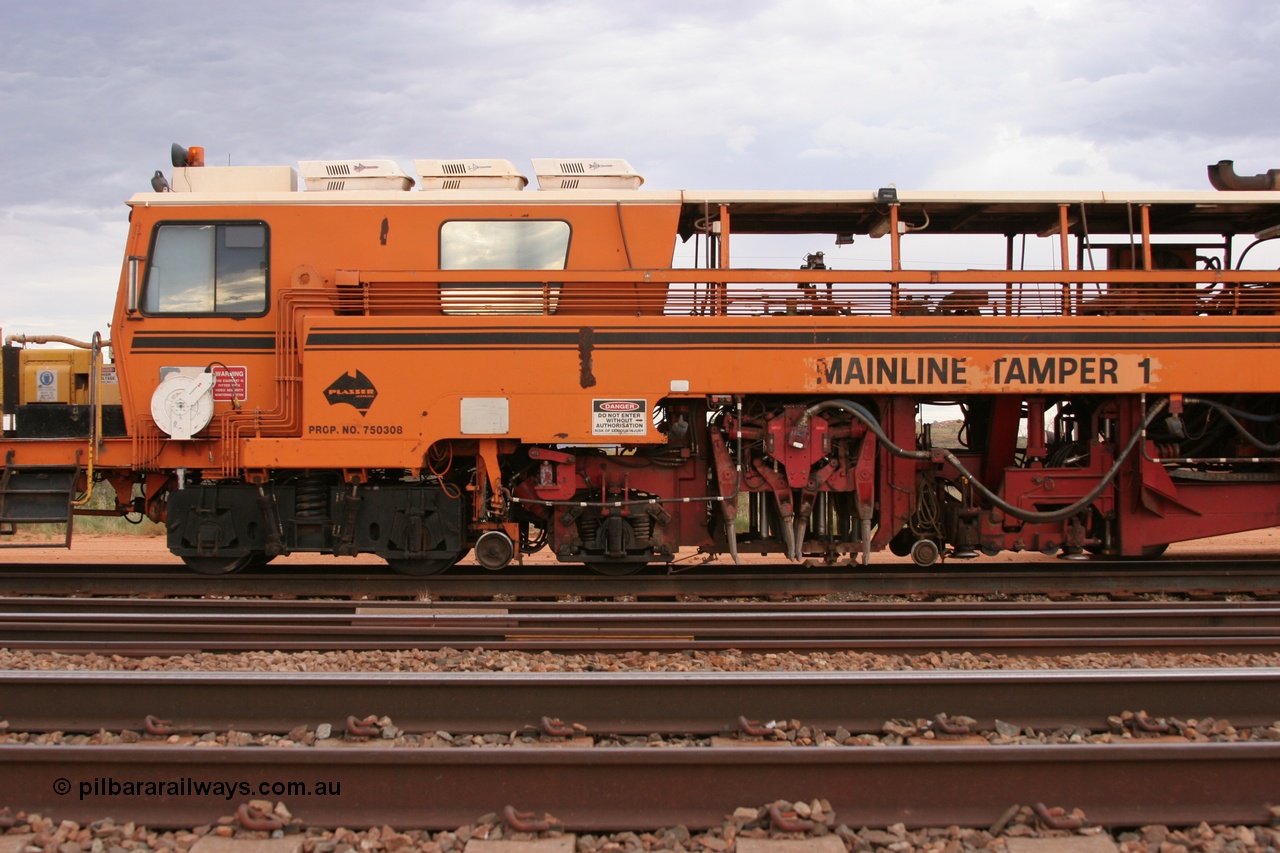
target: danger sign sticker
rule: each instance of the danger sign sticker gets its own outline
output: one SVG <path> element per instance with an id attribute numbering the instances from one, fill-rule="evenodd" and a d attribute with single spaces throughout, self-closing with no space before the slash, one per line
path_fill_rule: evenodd
<path id="1" fill-rule="evenodd" d="M 624 399 L 593 399 L 592 404 L 592 436 L 642 436 L 647 434 L 648 424 L 648 409 L 646 400 Z"/>

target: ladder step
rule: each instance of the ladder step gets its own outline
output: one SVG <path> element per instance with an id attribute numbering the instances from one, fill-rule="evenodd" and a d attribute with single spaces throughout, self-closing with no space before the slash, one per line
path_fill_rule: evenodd
<path id="1" fill-rule="evenodd" d="M 0 478 L 0 536 L 11 537 L 17 533 L 19 525 L 46 524 L 62 524 L 66 526 L 64 547 L 70 547 L 72 537 L 75 491 L 81 472 L 79 467 L 36 465 L 14 465 L 11 460 L 3 469 L 3 474 Z M 27 547 L 40 547 L 42 543 L 2 542 L 0 548 Z"/>

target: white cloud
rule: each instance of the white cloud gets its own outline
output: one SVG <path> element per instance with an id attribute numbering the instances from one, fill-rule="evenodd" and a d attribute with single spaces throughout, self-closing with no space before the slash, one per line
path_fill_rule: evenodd
<path id="1" fill-rule="evenodd" d="M 1075 135 L 1034 135 L 1012 126 L 995 127 L 979 144 L 974 142 L 953 151 L 946 164 L 932 172 L 930 186 L 954 189 L 1000 189 L 1007 190 L 1064 189 L 1155 189 L 1158 185 L 1143 180 L 1115 165 L 1106 148 L 1091 140 Z"/>
<path id="2" fill-rule="evenodd" d="M 112 217 L 104 218 L 103 211 L 60 202 L 7 208 L 0 223 L 0 280 L 5 281 L 5 296 L 0 321 L 4 334 L 62 334 L 87 340 L 95 330 L 107 335 L 123 258 L 123 248 L 128 229 L 123 206 Z"/>
<path id="3" fill-rule="evenodd" d="M 625 156 L 646 176 L 648 188 L 869 188 L 892 181 L 911 188 L 1115 187 L 1203 187 L 1205 164 L 1232 157 L 1245 175 L 1279 166 L 1280 113 L 1273 104 L 1280 7 L 1237 0 L 1021 0 L 888 2 L 748 0 L 651 0 L 645 3 L 406 0 L 356 6 L 337 0 L 257 2 L 226 0 L 216 14 L 174 15 L 172 3 L 149 0 L 120 4 L 73 1 L 6 6 L 8 30 L 21 33 L 0 56 L 0 158 L 0 217 L 5 271 L 27 282 L 54 282 L 96 299 L 116 286 L 126 210 L 120 203 L 168 163 L 168 143 L 203 144 L 210 163 L 279 164 L 324 157 L 390 157 L 407 169 L 415 156 L 497 156 L 525 164 L 530 156 Z M 0 326 L 59 321 L 82 327 L 105 324 L 107 308 L 87 298 L 66 300 L 50 314 L 39 301 L 6 296 Z"/>
<path id="4" fill-rule="evenodd" d="M 730 129 L 725 143 L 729 150 L 738 155 L 746 154 L 756 140 L 756 133 L 754 127 L 748 126 L 739 126 Z"/>

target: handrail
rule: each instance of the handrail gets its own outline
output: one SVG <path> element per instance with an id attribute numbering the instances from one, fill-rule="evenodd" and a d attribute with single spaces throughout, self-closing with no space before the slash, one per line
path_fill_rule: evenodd
<path id="1" fill-rule="evenodd" d="M 718 284 L 745 283 L 814 283 L 932 283 L 949 284 L 982 283 L 1000 284 L 1063 283 L 1233 283 L 1248 284 L 1280 282 L 1280 270 L 1106 270 L 1016 270 L 994 269 L 934 270 L 855 270 L 655 268 L 630 270 L 518 270 L 360 271 L 361 287 L 453 284 L 564 284 L 571 283 L 656 285 L 678 283 Z M 331 295 L 341 288 L 325 290 Z"/>

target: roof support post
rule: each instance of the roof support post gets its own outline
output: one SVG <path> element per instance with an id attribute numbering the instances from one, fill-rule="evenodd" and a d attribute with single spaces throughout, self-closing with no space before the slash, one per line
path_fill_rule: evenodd
<path id="1" fill-rule="evenodd" d="M 1069 230 L 1070 226 L 1068 205 L 1064 203 L 1059 205 L 1059 225 L 1061 268 L 1065 272 L 1070 269 L 1069 250 Z M 1062 304 L 1061 311 L 1063 316 L 1069 316 L 1071 312 L 1071 285 L 1069 281 L 1062 284 Z"/>
<path id="2" fill-rule="evenodd" d="M 1149 271 L 1153 268 L 1153 261 L 1151 239 L 1150 204 L 1142 204 L 1140 207 L 1141 221 L 1143 254 L 1143 269 Z"/>
<path id="3" fill-rule="evenodd" d="M 891 267 L 894 272 L 901 271 L 901 250 L 899 228 L 899 206 L 896 202 L 889 205 L 889 213 L 891 256 Z M 890 316 L 898 315 L 900 283 L 895 276 L 890 284 Z"/>
<path id="4" fill-rule="evenodd" d="M 731 221 L 729 204 L 719 204 L 719 213 L 720 235 L 719 268 L 728 269 L 731 264 L 730 246 L 731 230 Z M 727 312 L 728 301 L 727 292 L 727 282 L 723 281 L 716 284 L 716 298 L 714 302 L 714 313 L 718 316 L 724 316 Z"/>

